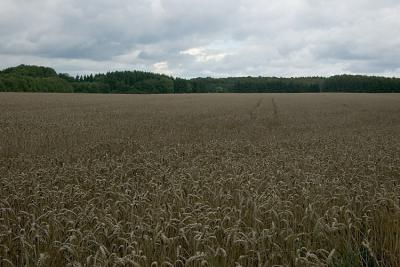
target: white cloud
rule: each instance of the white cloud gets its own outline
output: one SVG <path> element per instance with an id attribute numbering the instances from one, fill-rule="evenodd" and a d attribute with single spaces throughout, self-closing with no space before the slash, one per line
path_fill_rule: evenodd
<path id="1" fill-rule="evenodd" d="M 154 64 L 153 65 L 153 71 L 157 73 L 160 73 L 168 75 L 172 75 L 172 71 L 169 69 L 168 62 L 164 61 L 160 62 L 158 62 Z"/>
<path id="2" fill-rule="evenodd" d="M 184 51 L 181 51 L 180 54 L 193 56 L 196 60 L 197 62 L 201 62 L 204 63 L 209 61 L 213 61 L 217 62 L 220 61 L 228 55 L 225 53 L 213 53 L 209 51 L 208 52 L 206 48 L 196 47 L 195 48 L 191 48 Z"/>

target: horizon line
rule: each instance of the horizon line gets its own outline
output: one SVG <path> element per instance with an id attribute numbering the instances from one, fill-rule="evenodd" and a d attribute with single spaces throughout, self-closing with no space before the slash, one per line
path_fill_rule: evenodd
<path id="1" fill-rule="evenodd" d="M 242 75 L 210 76 L 195 76 L 187 77 L 154 71 L 153 70 L 135 69 L 119 69 L 109 70 L 101 72 L 95 72 L 89 71 L 77 72 L 74 74 L 70 72 L 57 71 L 54 67 L 42 65 L 28 64 L 23 63 L 13 66 L 3 67 L 0 72 L 11 68 L 15 68 L 21 66 L 29 66 L 50 68 L 54 70 L 58 74 L 67 74 L 71 77 L 81 76 L 100 75 L 115 72 L 133 72 L 137 71 L 140 72 L 144 72 L 162 75 L 176 79 L 176 78 L 189 80 L 194 79 L 205 79 L 209 78 L 214 79 L 242 78 L 274 78 L 285 79 L 308 78 L 328 78 L 336 76 L 356 76 L 373 77 L 399 79 L 399 76 L 380 74 L 356 73 L 342 73 L 323 75 L 303 75 L 283 76 L 279 76 L 273 75 L 269 76 L 265 75 Z"/>

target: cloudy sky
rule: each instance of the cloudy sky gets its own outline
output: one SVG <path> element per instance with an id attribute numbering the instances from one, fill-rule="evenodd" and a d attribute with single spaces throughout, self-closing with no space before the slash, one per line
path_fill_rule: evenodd
<path id="1" fill-rule="evenodd" d="M 250 75 L 281 76 L 331 75 L 341 73 L 375 74 L 400 77 L 400 0 L 394 0 L 109 0 L 0 0 L 0 69 L 24 63 L 50 66 L 61 72 L 76 74 L 104 72 L 110 70 L 126 70 L 139 69 L 186 77 L 209 76 L 217 77 Z"/>

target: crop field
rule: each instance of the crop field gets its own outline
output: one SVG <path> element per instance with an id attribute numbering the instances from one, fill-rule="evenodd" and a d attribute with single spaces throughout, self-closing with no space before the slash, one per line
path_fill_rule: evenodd
<path id="1" fill-rule="evenodd" d="M 145 95 L 35 94 L 1 93 L 0 98 L 0 266 L 260 266 L 400 266 L 400 94 L 223 94 Z"/>

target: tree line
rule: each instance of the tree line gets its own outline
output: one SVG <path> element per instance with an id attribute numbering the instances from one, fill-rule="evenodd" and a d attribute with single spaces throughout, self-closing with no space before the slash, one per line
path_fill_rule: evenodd
<path id="1" fill-rule="evenodd" d="M 100 74 L 80 75 L 73 77 L 65 73 L 58 73 L 53 69 L 46 67 L 21 65 L 0 71 L 0 92 L 52 92 L 101 93 L 129 93 L 138 94 L 143 93 L 162 94 L 177 93 L 289 93 L 322 92 L 362 92 L 375 93 L 400 92 L 400 78 L 392 78 L 372 76 L 352 75 L 339 75 L 328 77 L 305 77 L 293 78 L 259 77 L 198 78 L 188 79 L 176 78 L 162 74 L 140 71 L 117 71 Z"/>

